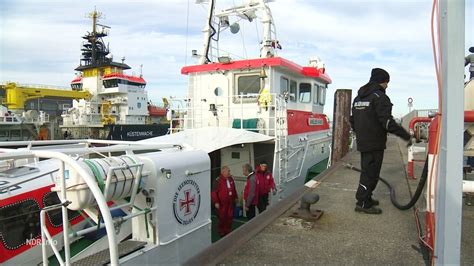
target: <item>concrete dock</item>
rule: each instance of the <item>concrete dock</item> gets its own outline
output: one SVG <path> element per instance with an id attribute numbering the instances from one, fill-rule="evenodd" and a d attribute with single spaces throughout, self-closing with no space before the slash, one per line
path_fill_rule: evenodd
<path id="1" fill-rule="evenodd" d="M 414 210 L 400 211 L 391 204 L 387 187 L 380 182 L 373 196 L 378 200 L 383 211 L 382 215 L 368 215 L 355 212 L 355 192 L 358 185 L 359 173 L 344 167 L 339 167 L 327 175 L 318 187 L 312 190 L 320 195 L 320 201 L 311 208 L 325 211 L 322 216 L 316 223 L 289 217 L 300 206 L 295 200 L 291 208 L 271 221 L 265 228 L 245 242 L 235 241 L 235 245 L 239 247 L 230 254 L 221 254 L 217 262 L 225 264 L 266 264 L 295 265 L 306 264 L 329 265 L 384 265 L 389 264 L 412 265 L 428 265 L 420 248 Z M 391 136 L 387 144 L 381 175 L 395 187 L 399 202 L 407 203 L 419 180 L 407 180 L 405 171 L 406 153 L 405 143 Z M 462 265 L 474 265 L 474 207 L 463 205 Z M 360 157 L 358 152 L 351 152 L 343 160 L 360 168 Z M 421 173 L 422 163 L 415 165 L 415 175 L 419 177 Z M 421 198 L 418 202 L 419 208 L 423 209 L 425 199 Z M 246 228 L 240 228 L 234 233 L 244 233 Z M 234 236 L 230 236 L 227 245 L 231 245 Z M 249 223 L 244 226 L 256 226 L 256 223 Z"/>

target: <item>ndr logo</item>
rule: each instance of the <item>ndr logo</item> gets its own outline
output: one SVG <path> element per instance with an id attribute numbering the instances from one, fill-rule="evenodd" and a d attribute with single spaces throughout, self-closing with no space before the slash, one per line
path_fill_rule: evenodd
<path id="1" fill-rule="evenodd" d="M 51 245 L 50 241 L 44 241 L 40 238 L 35 238 L 31 239 L 27 239 L 25 243 L 26 245 L 30 246 L 34 246 L 46 244 L 47 245 Z M 58 244 L 56 239 L 53 239 L 52 243 L 55 247 Z"/>

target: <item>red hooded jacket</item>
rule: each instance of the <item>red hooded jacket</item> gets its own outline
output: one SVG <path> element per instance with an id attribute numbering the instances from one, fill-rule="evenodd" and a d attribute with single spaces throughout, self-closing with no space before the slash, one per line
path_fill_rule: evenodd
<path id="1" fill-rule="evenodd" d="M 263 172 L 260 168 L 260 166 L 258 166 L 256 170 L 256 176 L 258 181 L 259 193 L 260 195 L 264 195 L 270 193 L 272 189 L 276 190 L 274 179 L 271 173 L 268 171 Z"/>

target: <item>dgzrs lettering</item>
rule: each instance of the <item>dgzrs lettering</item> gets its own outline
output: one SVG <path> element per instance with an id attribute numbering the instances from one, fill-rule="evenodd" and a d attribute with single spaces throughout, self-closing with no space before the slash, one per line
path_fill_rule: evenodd
<path id="1" fill-rule="evenodd" d="M 360 102 L 355 102 L 354 105 L 355 108 L 361 108 L 368 107 L 370 106 L 370 102 L 368 101 L 358 101 Z"/>

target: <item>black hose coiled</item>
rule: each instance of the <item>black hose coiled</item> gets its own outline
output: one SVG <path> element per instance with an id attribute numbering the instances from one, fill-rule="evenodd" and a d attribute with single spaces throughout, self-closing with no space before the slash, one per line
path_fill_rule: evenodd
<path id="1" fill-rule="evenodd" d="M 396 194 L 395 190 L 392 186 L 388 181 L 381 177 L 379 177 L 382 182 L 389 188 L 390 192 L 390 198 L 393 205 L 397 208 L 401 210 L 407 210 L 411 208 L 415 205 L 419 198 L 422 192 L 427 180 L 428 174 L 428 157 L 427 157 L 423 168 L 421 177 L 416 190 L 413 196 L 410 201 L 406 205 L 402 205 L 398 202 L 396 198 Z M 346 164 L 346 167 L 356 171 L 361 172 L 361 170 L 349 164 Z"/>

